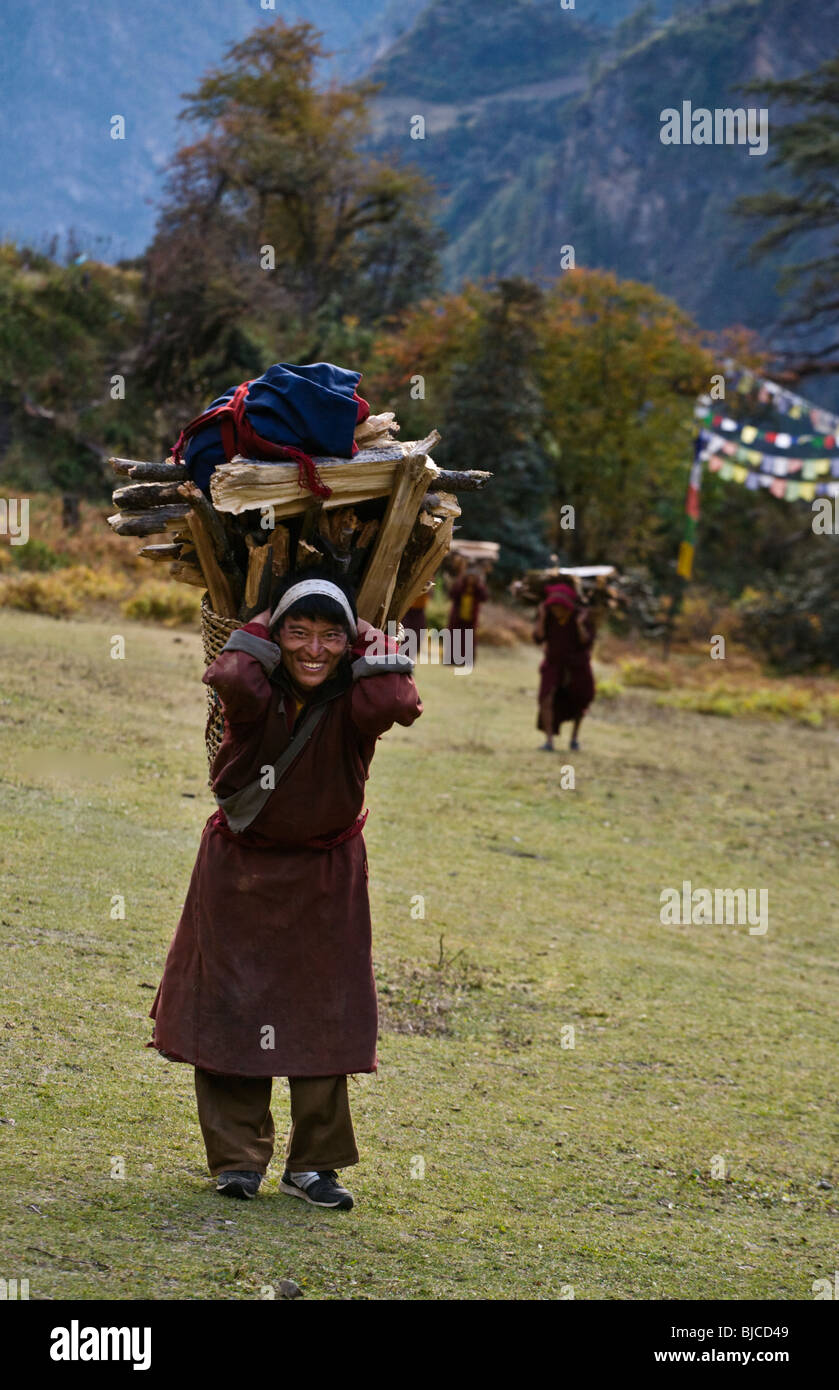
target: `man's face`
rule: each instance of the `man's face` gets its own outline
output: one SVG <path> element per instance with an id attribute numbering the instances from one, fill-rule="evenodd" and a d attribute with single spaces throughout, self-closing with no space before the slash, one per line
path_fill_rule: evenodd
<path id="1" fill-rule="evenodd" d="M 293 617 L 285 619 L 274 634 L 282 652 L 282 662 L 295 684 L 303 691 L 314 689 L 333 675 L 342 656 L 347 650 L 349 642 L 347 633 L 338 623 L 329 620 Z"/>

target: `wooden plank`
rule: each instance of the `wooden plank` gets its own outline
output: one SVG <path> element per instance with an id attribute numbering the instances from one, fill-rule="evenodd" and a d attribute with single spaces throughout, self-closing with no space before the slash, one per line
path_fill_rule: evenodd
<path id="1" fill-rule="evenodd" d="M 237 569 L 233 560 L 227 535 L 220 517 L 216 513 L 203 492 L 194 482 L 188 481 L 179 485 L 178 490 L 180 495 L 188 500 L 192 508 L 193 514 L 198 514 L 201 518 L 203 527 L 212 542 L 216 556 L 220 563 L 228 566 L 233 570 Z"/>
<path id="2" fill-rule="evenodd" d="M 436 531 L 433 541 L 421 564 L 411 574 L 409 582 L 404 585 L 398 598 L 395 594 L 388 611 L 386 621 L 400 621 L 409 607 L 414 596 L 421 592 L 427 582 L 432 579 L 443 560 L 451 544 L 454 524 L 454 517 L 446 517 Z"/>
<path id="3" fill-rule="evenodd" d="M 290 538 L 288 530 L 285 526 L 277 525 L 271 535 L 269 544 L 272 555 L 272 574 L 275 578 L 284 576 L 288 573 L 290 561 Z"/>
<path id="4" fill-rule="evenodd" d="M 410 605 L 410 600 L 417 591 L 413 579 L 414 574 L 422 565 L 443 519 L 433 516 L 426 512 L 420 511 L 400 559 L 395 586 L 391 597 L 390 612 Z"/>
<path id="5" fill-rule="evenodd" d="M 252 535 L 248 534 L 245 539 L 248 547 L 248 565 L 243 602 L 245 610 L 253 609 L 258 599 L 260 582 L 267 557 L 270 553 L 270 547 L 266 545 L 258 545 Z"/>
<path id="6" fill-rule="evenodd" d="M 424 453 L 408 454 L 402 463 L 370 557 L 358 596 L 358 614 L 378 628 L 387 616 L 396 580 L 400 559 L 418 515 L 422 500 L 437 469 Z"/>
<path id="7" fill-rule="evenodd" d="M 214 506 L 219 511 L 236 515 L 246 511 L 271 506 L 277 519 L 298 514 L 309 506 L 313 499 L 307 489 L 299 487 L 297 463 L 261 464 L 251 460 L 236 459 L 215 469 L 210 484 Z M 318 458 L 314 459 L 324 483 L 332 489 L 331 496 L 322 502 L 325 509 L 354 505 L 365 500 L 390 494 L 398 467 L 412 446 L 396 444 L 381 449 L 360 450 L 353 459 Z M 433 485 L 438 470 L 432 465 L 434 475 L 428 482 Z"/>
<path id="8" fill-rule="evenodd" d="M 219 564 L 213 539 L 205 524 L 204 517 L 198 510 L 191 510 L 188 519 L 189 528 L 192 534 L 201 570 L 210 599 L 211 606 L 218 615 L 235 619 L 237 615 L 237 608 L 230 582 Z"/>

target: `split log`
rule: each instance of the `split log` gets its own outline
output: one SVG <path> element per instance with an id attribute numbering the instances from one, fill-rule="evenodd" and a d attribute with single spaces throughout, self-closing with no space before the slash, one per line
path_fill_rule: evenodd
<path id="1" fill-rule="evenodd" d="M 211 541 L 217 558 L 220 563 L 234 565 L 228 538 L 220 517 L 216 513 L 203 492 L 194 482 L 189 481 L 179 485 L 178 490 L 180 495 L 188 500 L 194 513 L 200 516 L 203 528 Z"/>
<path id="2" fill-rule="evenodd" d="M 338 508 L 331 512 L 321 512 L 317 524 L 316 542 L 321 550 L 344 574 L 348 573 L 353 553 L 353 543 L 360 528 L 359 520 L 354 507 Z"/>
<path id="3" fill-rule="evenodd" d="M 380 523 L 377 519 L 371 519 L 364 524 L 357 538 L 355 548 L 359 550 L 367 549 L 373 542 L 378 532 Z"/>
<path id="4" fill-rule="evenodd" d="M 289 570 L 290 558 L 290 537 L 287 528 L 281 525 L 277 525 L 271 535 L 270 546 L 272 557 L 271 574 L 276 578 L 286 576 Z"/>
<path id="5" fill-rule="evenodd" d="M 377 443 L 391 442 L 393 435 L 399 432 L 400 427 L 395 418 L 394 412 L 385 412 L 378 415 L 371 415 L 361 424 L 356 426 L 354 437 L 360 448 L 375 447 Z"/>
<path id="6" fill-rule="evenodd" d="M 391 610 L 406 611 L 419 589 L 413 576 L 423 568 L 425 559 L 435 539 L 436 533 L 445 518 L 432 516 L 421 511 L 409 538 L 400 561 L 390 606 Z"/>
<path id="7" fill-rule="evenodd" d="M 456 497 L 453 493 L 443 492 L 427 493 L 422 503 L 423 511 L 442 518 L 451 516 L 455 519 L 461 515 L 461 510 Z"/>
<path id="8" fill-rule="evenodd" d="M 222 569 L 217 558 L 215 543 L 205 523 L 202 511 L 197 508 L 190 510 L 188 518 L 189 527 L 193 537 L 200 567 L 213 610 L 222 617 L 235 618 L 237 614 L 237 606 L 229 578 Z"/>
<path id="9" fill-rule="evenodd" d="M 271 506 L 276 520 L 299 514 L 312 498 L 299 484 L 297 463 L 262 464 L 241 458 L 215 468 L 210 485 L 214 505 L 218 512 L 236 514 Z M 395 443 L 384 448 L 362 450 L 352 459 L 314 458 L 323 482 L 331 489 L 331 496 L 323 500 L 324 509 L 348 506 L 391 493 L 398 469 L 410 446 Z"/>
<path id="10" fill-rule="evenodd" d="M 170 565 L 169 572 L 172 578 L 179 582 L 187 583 L 205 590 L 207 586 L 202 572 L 199 566 L 177 560 Z"/>
<path id="11" fill-rule="evenodd" d="M 387 616 L 395 584 L 399 562 L 418 515 L 423 496 L 438 470 L 424 452 L 408 453 L 402 463 L 377 535 L 358 596 L 358 613 L 376 627 L 380 627 Z"/>
<path id="12" fill-rule="evenodd" d="M 243 603 L 245 611 L 253 610 L 259 612 L 254 607 L 259 596 L 260 581 L 270 553 L 270 546 L 260 545 L 251 534 L 247 534 L 245 539 L 248 547 L 248 566 Z"/>
<path id="13" fill-rule="evenodd" d="M 412 573 L 409 584 L 406 584 L 397 602 L 392 600 L 387 615 L 387 621 L 400 621 L 415 596 L 422 591 L 429 580 L 433 578 L 449 549 L 452 539 L 454 523 L 454 517 L 446 517 L 435 532 L 434 539 L 420 566 Z"/>
<path id="14" fill-rule="evenodd" d="M 360 529 L 357 514 L 353 508 L 349 508 L 346 512 L 341 512 L 334 514 L 337 519 L 337 524 L 333 524 L 332 531 L 332 537 L 334 546 L 339 555 L 349 554 L 353 546 L 353 540 Z"/>
<path id="15" fill-rule="evenodd" d="M 272 594 L 281 581 L 273 575 L 273 555 L 272 548 L 269 544 L 266 548 L 266 557 L 260 581 L 258 597 L 252 612 L 248 613 L 248 617 L 252 617 L 256 613 L 261 612 L 268 607 L 272 610 L 276 605 L 272 601 Z"/>
<path id="16" fill-rule="evenodd" d="M 481 490 L 493 476 L 492 472 L 488 472 L 476 470 L 452 470 L 440 469 L 436 483 L 440 488 L 453 492 Z"/>
<path id="17" fill-rule="evenodd" d="M 477 541 L 459 538 L 452 543 L 453 552 L 464 557 L 469 562 L 475 562 L 482 561 L 495 562 L 498 558 L 500 547 L 499 542 L 487 541 Z"/>
<path id="18" fill-rule="evenodd" d="M 295 572 L 323 563 L 323 554 L 318 548 L 301 538 L 297 543 L 295 563 Z"/>
<path id="19" fill-rule="evenodd" d="M 181 557 L 182 545 L 176 542 L 160 544 L 155 544 L 142 547 L 137 553 L 141 556 L 148 558 L 154 561 L 172 561 L 177 560 Z"/>
<path id="20" fill-rule="evenodd" d="M 410 441 L 403 445 L 403 449 L 406 456 L 411 455 L 423 455 L 428 456 L 431 449 L 439 442 L 441 437 L 438 431 L 435 428 L 430 434 L 419 441 Z M 440 470 L 435 467 L 435 474 L 438 474 Z"/>
<path id="21" fill-rule="evenodd" d="M 188 476 L 186 466 L 169 461 L 161 462 L 150 462 L 112 457 L 109 461 L 117 473 L 126 474 L 136 481 L 159 482 L 173 482 L 186 480 Z"/>
<path id="22" fill-rule="evenodd" d="M 113 504 L 120 508 L 139 510 L 180 501 L 181 495 L 178 481 L 170 482 L 143 482 L 133 483 L 116 489 L 112 495 Z"/>
<path id="23" fill-rule="evenodd" d="M 267 607 L 274 608 L 276 601 L 275 594 L 287 576 L 289 570 L 290 538 L 287 528 L 278 524 L 261 545 L 257 535 L 249 533 L 245 536 L 249 552 L 248 576 L 239 615 L 240 619 L 246 621 Z"/>
<path id="24" fill-rule="evenodd" d="M 359 520 L 354 507 L 348 506 L 335 509 L 330 512 L 323 512 L 318 521 L 318 532 L 324 538 L 337 550 L 349 550 L 352 543 L 352 538 L 359 526 Z"/>
<path id="25" fill-rule="evenodd" d="M 107 518 L 108 523 L 117 534 L 122 535 L 143 537 L 164 532 L 174 528 L 181 528 L 189 513 L 189 508 L 185 503 L 151 508 L 145 511 L 133 511 L 119 512 Z"/>

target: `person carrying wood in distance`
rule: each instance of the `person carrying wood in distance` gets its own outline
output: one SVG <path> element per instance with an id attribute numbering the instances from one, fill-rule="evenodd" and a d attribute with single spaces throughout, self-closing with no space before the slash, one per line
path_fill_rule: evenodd
<path id="1" fill-rule="evenodd" d="M 575 586 L 566 582 L 554 582 L 546 585 L 543 599 L 539 606 L 532 634 L 534 642 L 544 645 L 545 656 L 540 666 L 537 726 L 546 736 L 542 751 L 554 751 L 553 739 L 559 732 L 563 722 L 572 721 L 570 750 L 579 750 L 578 734 L 581 722 L 596 694 L 591 662 L 591 650 L 596 636 L 594 619 L 589 609 L 580 602 Z"/>

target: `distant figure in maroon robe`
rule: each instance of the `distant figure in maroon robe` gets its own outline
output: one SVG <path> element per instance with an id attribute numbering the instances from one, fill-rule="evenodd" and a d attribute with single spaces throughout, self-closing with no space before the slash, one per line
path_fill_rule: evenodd
<path id="1" fill-rule="evenodd" d="M 596 695 L 590 657 L 595 635 L 595 625 L 592 617 L 580 604 L 575 589 L 568 583 L 556 583 L 548 586 L 534 626 L 533 637 L 536 642 L 545 644 L 545 658 L 540 667 L 539 711 L 536 727 L 547 735 L 542 750 L 554 751 L 553 737 L 559 734 L 562 722 L 573 720 L 570 750 L 579 750 L 578 734 L 582 718 Z"/>
<path id="2" fill-rule="evenodd" d="M 481 574 L 477 570 L 467 569 L 465 573 L 456 578 L 449 590 L 451 605 L 448 620 L 448 627 L 451 632 L 460 631 L 472 637 L 464 639 L 471 641 L 473 660 L 480 607 L 489 598 L 489 592 Z"/>
<path id="3" fill-rule="evenodd" d="M 405 631 L 413 631 L 417 637 L 418 643 L 421 643 L 427 627 L 426 609 L 433 586 L 433 580 L 423 591 L 412 599 L 410 606 L 401 619 Z"/>

